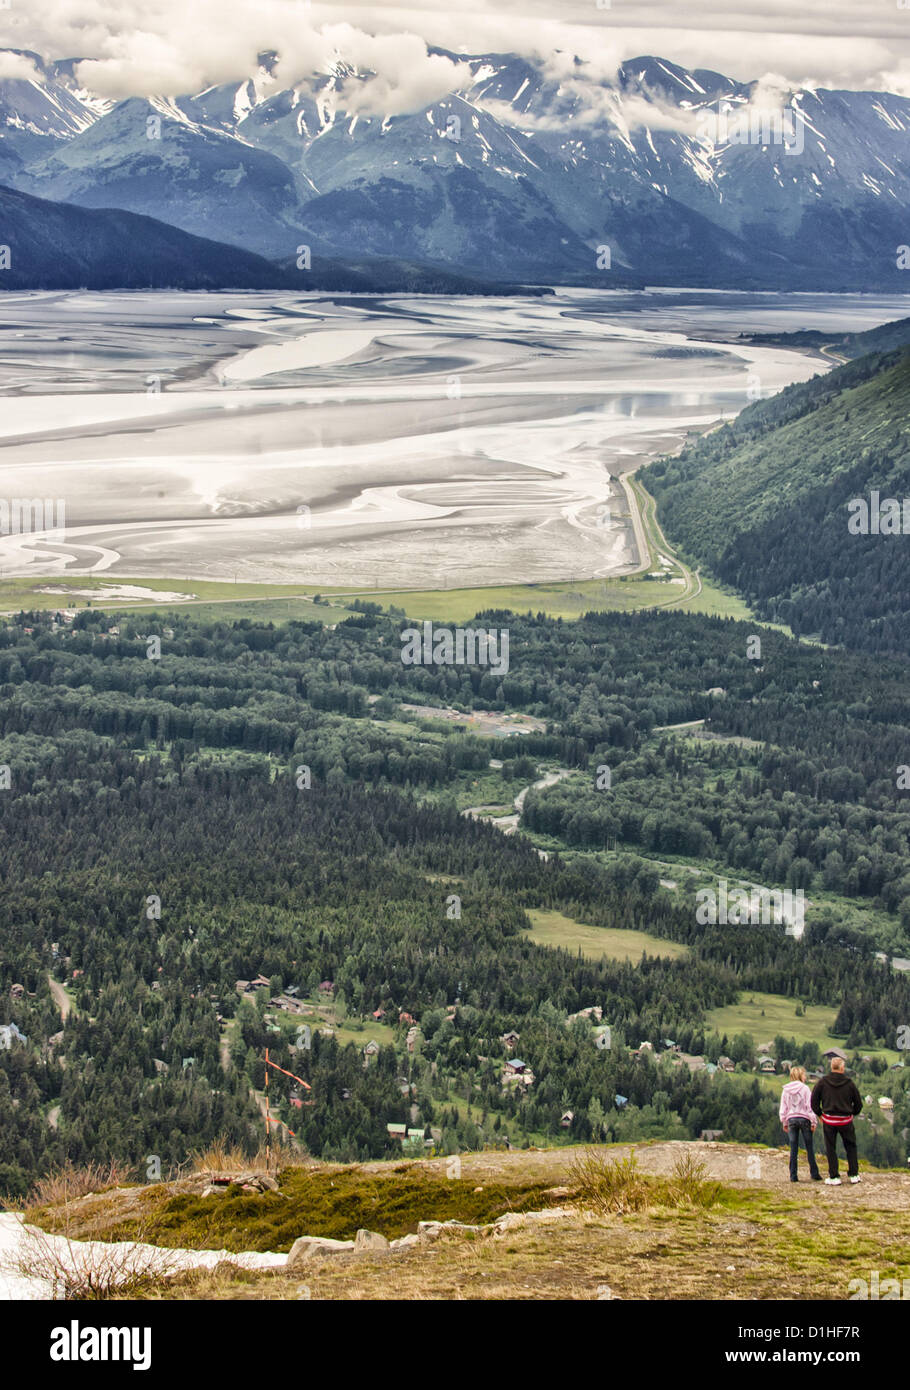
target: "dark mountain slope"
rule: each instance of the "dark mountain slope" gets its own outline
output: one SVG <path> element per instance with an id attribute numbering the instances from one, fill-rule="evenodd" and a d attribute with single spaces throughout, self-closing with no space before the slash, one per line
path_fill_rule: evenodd
<path id="1" fill-rule="evenodd" d="M 910 348 L 865 357 L 747 408 L 734 423 L 707 436 L 675 458 L 658 461 L 642 477 L 658 499 L 660 518 L 669 538 L 748 598 L 762 617 L 787 623 L 796 633 L 873 652 L 907 652 L 910 611 L 910 534 L 855 533 L 847 524 L 860 513 L 848 504 L 863 499 L 870 507 L 873 493 L 900 501 L 910 496 Z"/>
<path id="2" fill-rule="evenodd" d="M 0 186 L 0 245 L 9 246 L 9 269 L 0 270 L 0 289 L 85 289 L 146 288 L 212 289 L 227 287 L 262 288 L 299 287 L 299 279 L 250 252 L 191 235 L 156 219 L 110 208 L 93 210 L 51 202 Z"/>

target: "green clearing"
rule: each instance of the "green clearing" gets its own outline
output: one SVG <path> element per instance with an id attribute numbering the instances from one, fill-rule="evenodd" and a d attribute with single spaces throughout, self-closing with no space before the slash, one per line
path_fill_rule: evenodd
<path id="1" fill-rule="evenodd" d="M 837 1014 L 836 1008 L 822 1005 L 805 1005 L 803 1017 L 796 1014 L 798 1001 L 779 995 L 752 991 L 742 994 L 740 1002 L 709 1011 L 706 1015 L 706 1027 L 731 1037 L 738 1033 L 751 1033 L 757 1045 L 772 1041 L 777 1034 L 800 1042 L 816 1042 L 822 1050 L 832 1047 L 847 1051 L 844 1038 L 836 1036 L 830 1031 Z M 889 1049 L 863 1046 L 856 1051 L 884 1057 L 890 1064 L 901 1060 L 899 1053 Z"/>
<path id="2" fill-rule="evenodd" d="M 667 588 L 662 583 L 631 577 L 612 580 L 588 580 L 439 590 L 362 592 L 359 596 L 381 604 L 401 608 L 413 619 L 457 623 L 466 622 L 482 611 L 493 609 L 538 613 L 570 620 L 578 618 L 588 611 L 630 611 L 657 605 L 657 596 Z M 344 597 L 354 597 L 350 591 L 338 591 Z"/>
<path id="3" fill-rule="evenodd" d="M 514 799 L 527 783 L 527 779 L 506 779 L 494 769 L 491 773 L 472 776 L 468 773 L 458 778 L 453 787 L 445 788 L 439 797 L 453 797 L 458 810 L 465 810 L 470 807 L 484 807 L 486 815 L 514 815 Z"/>
<path id="4" fill-rule="evenodd" d="M 334 1004 L 311 997 L 300 1001 L 307 1009 L 306 1013 L 293 1014 L 271 1009 L 267 1011 L 272 1017 L 273 1023 L 289 1036 L 294 1037 L 300 1028 L 308 1024 L 313 1031 L 323 1027 L 332 1028 L 339 1047 L 352 1043 L 362 1048 L 372 1040 L 383 1046 L 391 1046 L 395 1040 L 395 1033 L 392 1027 L 371 1018 L 363 1019 L 346 1016 L 339 1021 Z"/>
<path id="5" fill-rule="evenodd" d="M 590 580 L 461 589 L 398 591 L 324 591 L 326 595 L 367 599 L 388 607 L 403 608 L 411 619 L 461 623 L 488 609 L 505 609 L 573 620 L 590 611 L 629 611 L 668 606 L 667 593 L 675 594 L 682 591 L 659 580 L 629 576 L 610 580 Z M 703 581 L 698 596 L 682 601 L 671 598 L 673 606 L 687 611 L 752 620 L 752 613 L 739 598 Z"/>
<path id="6" fill-rule="evenodd" d="M 201 620 L 224 618 L 282 622 L 294 618 L 336 622 L 352 613 L 343 600 L 356 598 L 404 610 L 410 618 L 464 623 L 480 612 L 493 608 L 574 619 L 589 611 L 631 611 L 664 605 L 670 586 L 661 581 L 632 576 L 609 580 L 590 580 L 433 590 L 389 590 L 306 587 L 221 582 L 180 578 L 81 577 L 72 581 L 75 588 L 97 590 L 97 596 L 39 593 L 42 587 L 60 582 L 55 575 L 31 579 L 0 580 L 0 612 L 94 608 L 121 614 L 132 611 L 173 613 L 185 609 Z M 704 583 L 700 596 L 679 605 L 687 610 L 748 618 L 749 610 L 736 598 Z M 111 584 L 131 584 L 164 592 L 194 593 L 194 599 L 158 603 L 151 599 L 127 601 L 106 592 Z M 317 592 L 330 602 L 313 604 Z"/>
<path id="7" fill-rule="evenodd" d="M 395 1040 L 395 1033 L 392 1027 L 371 1019 L 359 1026 L 357 1021 L 348 1021 L 327 1025 L 334 1027 L 336 1040 L 341 1047 L 351 1043 L 362 1048 L 370 1041 L 374 1041 L 381 1046 L 392 1046 Z"/>
<path id="8" fill-rule="evenodd" d="M 532 922 L 531 940 L 540 945 L 564 948 L 573 952 L 581 950 L 584 957 L 591 960 L 598 960 L 605 956 L 622 961 L 639 962 L 643 953 L 670 959 L 680 958 L 687 954 L 687 948 L 682 944 L 656 937 L 648 933 L 625 929 L 590 926 L 577 922 L 557 911 L 530 909 L 528 915 Z"/>
<path id="9" fill-rule="evenodd" d="M 160 613 L 171 617 L 182 608 L 187 608 L 201 621 L 227 620 L 233 622 L 246 619 L 259 623 L 272 623 L 279 625 L 293 620 L 334 624 L 352 615 L 353 611 L 338 604 L 316 604 L 300 594 L 288 597 L 216 602 L 195 604 L 176 604 L 171 607 L 160 605 L 142 610 L 150 616 Z M 114 610 L 122 615 L 128 610 L 123 607 Z"/>
<path id="10" fill-rule="evenodd" d="M 216 581 L 192 578 L 154 578 L 114 576 L 79 576 L 70 580 L 54 575 L 33 578 L 0 579 L 0 611 L 76 609 L 93 608 L 120 614 L 138 611 L 150 616 L 159 610 L 170 615 L 185 608 L 200 620 L 253 618 L 259 621 L 286 621 L 291 618 L 336 622 L 352 612 L 339 604 L 313 603 L 313 595 L 319 591 L 312 586 L 278 585 Z M 147 597 L 131 601 L 110 594 L 113 585 L 131 585 L 155 592 L 193 594 L 193 599 L 159 602 Z M 48 586 L 94 591 L 91 598 L 84 594 L 51 594 L 38 592 Z"/>

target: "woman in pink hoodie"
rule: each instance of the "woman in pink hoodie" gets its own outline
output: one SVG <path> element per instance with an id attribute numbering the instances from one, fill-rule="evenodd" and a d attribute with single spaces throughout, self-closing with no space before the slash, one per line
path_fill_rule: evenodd
<path id="1" fill-rule="evenodd" d="M 806 1083 L 806 1072 L 802 1067 L 794 1066 L 790 1068 L 790 1080 L 782 1090 L 780 1106 L 780 1119 L 785 1133 L 789 1134 L 790 1146 L 790 1182 L 798 1182 L 798 1160 L 800 1135 L 802 1135 L 807 1154 L 812 1181 L 820 1181 L 821 1177 L 814 1152 L 813 1137 L 817 1119 L 811 1108 L 811 1093 Z"/>

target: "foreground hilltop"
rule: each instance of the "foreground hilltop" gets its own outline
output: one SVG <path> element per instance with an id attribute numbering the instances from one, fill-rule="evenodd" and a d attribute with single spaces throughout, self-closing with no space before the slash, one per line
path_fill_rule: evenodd
<path id="1" fill-rule="evenodd" d="M 113 1188 L 27 1211 L 27 1221 L 77 1240 L 140 1240 L 175 1249 L 290 1252 L 286 1263 L 268 1269 L 241 1268 L 228 1257 L 212 1267 L 137 1280 L 124 1296 L 159 1299 L 763 1299 L 850 1299 L 878 1280 L 910 1276 L 910 1174 L 866 1169 L 859 1187 L 789 1184 L 785 1151 L 737 1144 L 660 1142 L 637 1145 L 482 1153 L 416 1162 L 291 1166 L 272 1178 L 236 1167 L 204 1168 L 175 1182 Z"/>

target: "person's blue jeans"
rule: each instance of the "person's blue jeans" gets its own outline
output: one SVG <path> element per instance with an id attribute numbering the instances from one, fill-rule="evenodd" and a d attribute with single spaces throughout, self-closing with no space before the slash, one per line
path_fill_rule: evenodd
<path id="1" fill-rule="evenodd" d="M 798 1161 L 800 1138 L 802 1136 L 807 1155 L 811 1177 L 816 1179 L 820 1176 L 814 1151 L 813 1132 L 811 1121 L 805 1118 L 789 1119 L 788 1126 L 790 1149 L 789 1172 L 791 1181 L 796 1181 L 798 1177 Z"/>

